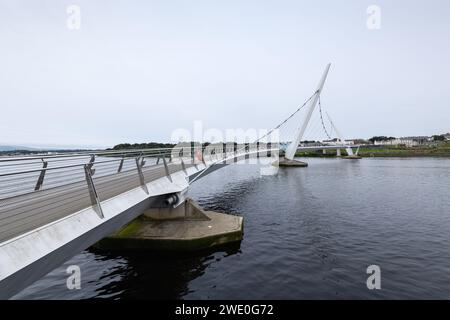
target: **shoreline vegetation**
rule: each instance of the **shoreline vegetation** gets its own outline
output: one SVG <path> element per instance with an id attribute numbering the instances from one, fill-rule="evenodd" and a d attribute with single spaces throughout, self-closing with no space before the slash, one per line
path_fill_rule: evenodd
<path id="1" fill-rule="evenodd" d="M 450 142 L 442 141 L 441 142 L 411 147 L 407 147 L 403 145 L 391 146 L 383 146 L 369 145 L 361 146 L 359 150 L 358 155 L 362 157 L 450 157 Z M 126 143 L 117 145 L 112 148 L 108 148 L 107 150 L 126 150 L 135 149 L 158 148 L 172 148 L 176 144 L 151 142 L 149 143 L 130 144 Z M 317 150 L 305 152 L 297 152 L 296 157 L 336 157 L 336 150 L 328 149 L 324 155 L 323 150 Z M 46 150 L 9 150 L 7 151 L 0 151 L 0 156 L 17 155 L 23 155 L 42 154 Z M 77 149 L 73 150 L 49 150 L 48 153 L 59 152 L 85 152 L 90 150 Z M 348 156 L 344 148 L 340 150 L 342 156 Z M 206 142 L 204 146 L 209 145 Z"/>
<path id="2" fill-rule="evenodd" d="M 362 157 L 450 157 L 450 142 L 444 142 L 439 144 L 430 146 L 431 145 L 426 145 L 413 147 L 397 146 L 385 146 L 377 147 L 368 145 L 360 148 L 358 155 Z M 296 157 L 336 157 L 336 150 L 327 150 L 325 155 L 321 149 L 316 151 L 304 152 L 297 152 Z M 344 148 L 341 151 L 342 156 L 346 156 L 347 154 Z"/>
<path id="3" fill-rule="evenodd" d="M 412 147 L 408 147 L 400 145 L 396 146 L 381 146 L 369 145 L 361 147 L 358 153 L 359 156 L 364 157 L 450 157 L 450 142 L 442 142 L 444 141 L 435 143 Z M 120 144 L 113 147 L 112 150 L 117 150 L 143 148 L 170 148 L 175 146 L 175 144 L 150 142 L 152 143 L 132 144 Z M 336 150 L 327 150 L 325 155 L 321 149 L 316 151 L 300 152 L 295 153 L 297 157 L 336 157 Z M 345 149 L 341 149 L 341 156 L 347 156 Z M 205 143 L 204 146 L 208 145 L 210 143 Z"/>

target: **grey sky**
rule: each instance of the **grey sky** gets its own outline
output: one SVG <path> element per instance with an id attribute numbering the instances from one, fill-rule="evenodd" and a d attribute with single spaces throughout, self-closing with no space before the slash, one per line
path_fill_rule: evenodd
<path id="1" fill-rule="evenodd" d="M 313 93 L 326 63 L 331 62 L 332 67 L 322 95 L 324 107 L 348 138 L 369 137 L 376 135 L 426 135 L 450 131 L 450 18 L 450 1 L 283 1 L 98 1 L 36 1 L 0 0 L 0 144 L 109 146 L 124 142 L 169 141 L 172 131 L 178 128 L 191 129 L 194 120 L 202 120 L 205 128 L 271 128 Z M 72 3 L 81 7 L 81 31 L 66 28 L 66 7 Z M 381 9 L 381 30 L 368 30 L 366 7 L 376 3 Z"/>

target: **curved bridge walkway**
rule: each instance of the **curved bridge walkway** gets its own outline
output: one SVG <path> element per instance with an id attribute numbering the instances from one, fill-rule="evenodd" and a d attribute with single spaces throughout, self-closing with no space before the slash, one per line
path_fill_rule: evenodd
<path id="1" fill-rule="evenodd" d="M 150 208 L 176 206 L 184 201 L 184 194 L 193 181 L 223 166 L 252 157 L 265 157 L 277 154 L 278 149 L 265 146 L 260 148 L 259 144 L 251 145 L 217 146 L 209 150 L 186 148 L 134 150 L 122 152 L 112 151 L 102 151 L 94 153 L 61 154 L 15 158 L 5 157 L 0 159 L 0 298 L 8 298 L 41 277 L 66 260 L 124 225 Z"/>

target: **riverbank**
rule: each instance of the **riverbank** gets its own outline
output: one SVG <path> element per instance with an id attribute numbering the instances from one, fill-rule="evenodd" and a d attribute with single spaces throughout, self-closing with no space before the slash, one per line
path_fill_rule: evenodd
<path id="1" fill-rule="evenodd" d="M 411 147 L 392 146 L 380 147 L 364 147 L 360 148 L 358 155 L 362 157 L 450 157 L 450 143 L 446 142 L 438 145 L 429 146 Z M 298 152 L 295 156 L 302 157 L 336 157 L 336 150 L 327 150 L 325 155 L 321 149 L 317 151 L 305 152 Z M 342 153 L 343 156 L 348 155 L 343 148 Z"/>

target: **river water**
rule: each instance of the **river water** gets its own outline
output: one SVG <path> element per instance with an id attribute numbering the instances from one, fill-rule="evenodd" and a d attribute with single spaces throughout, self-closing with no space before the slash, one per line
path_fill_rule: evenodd
<path id="1" fill-rule="evenodd" d="M 282 168 L 275 176 L 262 175 L 258 165 L 232 165 L 216 171 L 193 184 L 189 194 L 205 208 L 244 216 L 245 234 L 242 244 L 224 248 L 217 251 L 186 255 L 160 255 L 145 253 L 109 253 L 89 249 L 79 254 L 16 296 L 21 299 L 73 299 L 96 298 L 131 299 L 341 299 L 450 298 L 450 158 L 407 158 L 403 159 L 369 158 L 358 161 L 308 158 L 309 168 Z M 381 270 L 381 290 L 369 290 L 366 285 L 367 275 L 366 270 L 369 265 L 378 265 Z M 78 265 L 81 269 L 81 290 L 68 290 L 66 286 L 68 265 Z"/>

